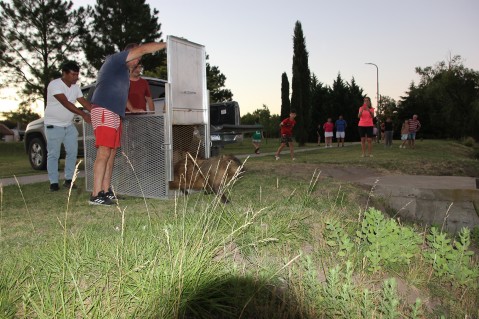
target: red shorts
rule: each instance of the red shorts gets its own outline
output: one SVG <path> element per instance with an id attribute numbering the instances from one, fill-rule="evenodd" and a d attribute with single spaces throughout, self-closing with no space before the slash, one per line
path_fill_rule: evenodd
<path id="1" fill-rule="evenodd" d="M 121 144 L 121 139 L 122 125 L 120 116 L 117 114 L 104 108 L 100 107 L 94 104 L 91 113 L 91 119 L 95 137 L 96 140 L 95 145 L 96 147 L 103 146 L 111 148 L 119 148 Z"/>

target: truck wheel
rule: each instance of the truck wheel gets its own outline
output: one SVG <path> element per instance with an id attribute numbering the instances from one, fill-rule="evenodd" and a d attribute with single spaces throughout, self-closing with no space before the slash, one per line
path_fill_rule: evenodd
<path id="1" fill-rule="evenodd" d="M 31 142 L 29 143 L 28 154 L 31 167 L 35 170 L 45 170 L 47 167 L 47 151 L 45 143 L 42 139 L 37 137 L 38 138 L 33 138 Z"/>

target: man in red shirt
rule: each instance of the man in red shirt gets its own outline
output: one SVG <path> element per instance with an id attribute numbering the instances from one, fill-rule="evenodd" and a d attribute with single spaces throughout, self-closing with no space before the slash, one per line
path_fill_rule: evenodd
<path id="1" fill-rule="evenodd" d="M 278 160 L 280 159 L 279 155 L 284 147 L 288 144 L 289 145 L 291 158 L 293 160 L 295 160 L 294 155 L 294 151 L 292 135 L 292 130 L 296 123 L 295 118 L 297 113 L 293 110 L 291 110 L 290 115 L 289 117 L 285 119 L 280 123 L 281 137 L 281 144 L 275 154 L 275 159 Z"/>
<path id="2" fill-rule="evenodd" d="M 130 85 L 127 106 L 127 112 L 137 113 L 141 113 L 149 111 L 154 112 L 155 110 L 153 101 L 151 95 L 148 82 L 140 77 L 143 67 L 140 63 L 130 70 Z M 148 110 L 147 107 L 147 102 L 148 104 Z"/>

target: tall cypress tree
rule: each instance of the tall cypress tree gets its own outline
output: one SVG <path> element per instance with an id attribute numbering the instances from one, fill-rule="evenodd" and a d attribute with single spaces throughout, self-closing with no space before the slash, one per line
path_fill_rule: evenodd
<path id="1" fill-rule="evenodd" d="M 302 29 L 301 23 L 298 20 L 295 25 L 294 34 L 294 50 L 292 72 L 292 86 L 291 109 L 296 110 L 297 115 L 296 119 L 297 123 L 294 131 L 296 140 L 301 147 L 308 141 L 308 131 L 310 127 L 311 117 L 311 83 L 310 72 L 308 62 L 308 53 L 306 49 L 305 40 Z"/>
<path id="2" fill-rule="evenodd" d="M 290 111 L 291 107 L 291 104 L 289 96 L 289 81 L 286 73 L 285 71 L 282 75 L 281 86 L 281 106 L 280 119 L 284 119 L 289 116 Z"/>
<path id="3" fill-rule="evenodd" d="M 39 99 L 44 101 L 46 107 L 46 95 L 48 83 L 53 79 L 60 76 L 60 64 L 68 59 L 75 59 L 79 50 L 78 21 L 83 21 L 84 10 L 72 10 L 72 1 L 54 0 L 13 0 L 8 3 L 0 0 L 0 6 L 2 10 L 0 14 L 0 71 L 3 75 L 2 86 L 21 88 L 20 94 L 22 98 L 21 105 L 28 105 Z"/>
<path id="4" fill-rule="evenodd" d="M 94 69 L 98 70 L 104 61 L 105 57 L 121 50 L 129 43 L 138 43 L 157 42 L 161 40 L 162 34 L 160 30 L 162 25 L 158 22 L 158 16 L 159 11 L 155 9 L 151 10 L 150 6 L 143 0 L 97 0 L 95 7 L 88 6 L 87 11 L 90 18 L 89 23 L 83 25 L 82 31 L 82 35 L 85 54 L 87 59 Z M 146 70 L 152 70 L 165 62 L 165 55 L 163 51 L 158 54 L 152 55 L 147 55 L 141 60 Z"/>

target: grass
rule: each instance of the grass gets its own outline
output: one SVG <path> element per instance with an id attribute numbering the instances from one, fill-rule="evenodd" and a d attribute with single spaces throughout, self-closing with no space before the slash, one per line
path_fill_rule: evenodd
<path id="1" fill-rule="evenodd" d="M 0 178 L 12 177 L 12 175 L 21 176 L 31 175 L 39 173 L 32 169 L 29 163 L 27 155 L 26 155 L 23 143 L 19 142 L 14 142 L 10 143 L 0 142 L 0 146 L 1 150 L 0 155 Z"/>
<path id="2" fill-rule="evenodd" d="M 453 142 L 425 141 L 416 150 L 384 149 L 375 147 L 375 158 L 361 159 L 359 145 L 299 153 L 290 174 L 279 174 L 275 171 L 289 161 L 283 160 L 279 163 L 268 157 L 249 158 L 246 163 L 247 173 L 230 190 L 231 204 L 221 205 L 217 197 L 200 193 L 168 200 L 161 200 L 126 197 L 115 207 L 92 207 L 87 204 L 88 194 L 82 189 L 49 193 L 47 183 L 3 187 L 0 193 L 0 317 L 11 318 L 337 318 L 429 318 L 436 317 L 459 318 L 479 316 L 478 260 L 464 252 L 470 250 L 451 241 L 435 239 L 437 250 L 432 249 L 430 230 L 401 224 L 367 208 L 369 192 L 351 184 L 318 177 L 315 165 L 350 165 L 365 166 L 394 172 L 433 173 L 435 169 L 447 167 L 463 175 L 478 165 L 469 157 L 469 149 Z M 222 152 L 237 154 L 251 152 L 252 146 L 245 142 L 241 145 L 227 146 Z M 399 262 L 389 252 L 401 246 L 393 244 L 399 237 L 406 249 Z M 311 170 L 307 179 L 294 173 L 302 166 Z M 441 265 L 430 263 L 430 255 L 443 256 Z M 277 143 L 267 144 L 261 151 L 276 150 Z M 374 232 L 375 224 L 392 231 Z M 449 259 L 445 257 L 452 249 L 460 253 Z"/>
<path id="3" fill-rule="evenodd" d="M 400 141 L 394 141 L 393 148 L 384 148 L 382 144 L 373 143 L 373 158 L 360 158 L 361 152 L 359 142 L 347 143 L 345 148 L 336 148 L 334 142 L 332 148 L 325 149 L 323 143 L 320 148 L 313 144 L 307 144 L 303 147 L 295 146 L 295 150 L 317 148 L 317 151 L 311 151 L 296 154 L 297 160 L 302 163 L 315 164 L 342 165 L 350 165 L 383 170 L 393 173 L 419 175 L 470 176 L 474 177 L 479 176 L 479 161 L 475 156 L 475 149 L 452 140 L 417 140 L 415 149 L 399 149 Z M 252 154 L 253 146 L 246 139 L 241 143 L 226 145 L 221 153 L 246 154 Z M 262 145 L 261 149 L 262 153 L 274 153 L 279 145 L 277 139 L 271 139 Z M 285 148 L 282 152 L 282 158 L 289 159 L 289 149 Z M 271 157 L 258 157 L 258 161 L 270 161 Z"/>
<path id="4" fill-rule="evenodd" d="M 10 143 L 0 142 L 0 178 L 9 178 L 15 176 L 25 176 L 43 174 L 47 171 L 35 170 L 31 167 L 29 162 L 28 155 L 26 154 L 23 142 L 12 142 Z M 64 167 L 64 161 L 65 160 L 61 159 L 59 164 L 59 168 L 61 171 Z"/>

